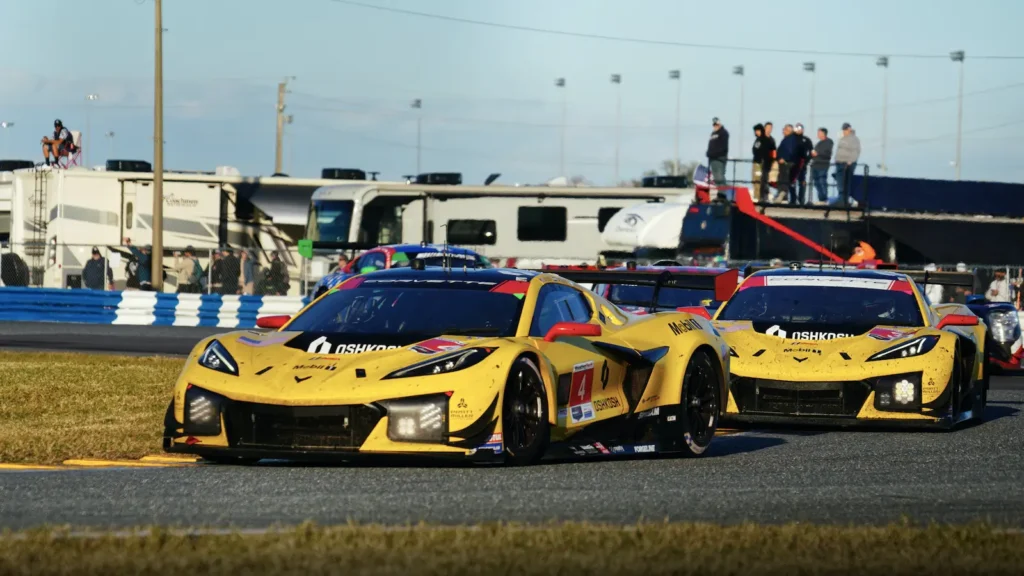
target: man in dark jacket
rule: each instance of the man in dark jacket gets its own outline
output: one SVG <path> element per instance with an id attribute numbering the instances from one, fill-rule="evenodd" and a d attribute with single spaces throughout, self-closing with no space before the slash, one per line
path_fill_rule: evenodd
<path id="1" fill-rule="evenodd" d="M 801 157 L 799 163 L 799 169 L 796 175 L 797 192 L 799 206 L 807 203 L 806 187 L 807 183 L 807 170 L 808 166 L 814 146 L 812 140 L 804 134 L 804 128 L 801 123 L 797 123 L 794 130 L 801 143 Z"/>
<path id="2" fill-rule="evenodd" d="M 802 156 L 802 145 L 800 137 L 795 134 L 792 125 L 786 124 L 783 130 L 784 136 L 778 147 L 777 156 L 779 167 L 777 182 L 779 193 L 775 201 L 779 202 L 788 199 L 789 203 L 795 205 L 796 201 L 795 194 L 791 193 L 792 184 Z"/>
<path id="3" fill-rule="evenodd" d="M 762 162 L 759 201 L 764 202 L 769 201 L 770 191 L 769 185 L 771 172 L 774 164 L 777 152 L 775 139 L 772 135 L 773 123 L 769 121 L 764 124 L 763 130 L 762 143 L 760 147 Z"/>
<path id="4" fill-rule="evenodd" d="M 722 125 L 717 117 L 713 118 L 713 131 L 710 136 L 707 151 L 707 155 L 709 162 L 709 167 L 716 186 L 721 187 L 725 185 L 725 171 L 729 145 L 729 133 Z"/>
<path id="5" fill-rule="evenodd" d="M 91 257 L 86 263 L 83 269 L 82 276 L 86 288 L 96 290 L 102 290 L 106 287 L 113 291 L 113 282 L 112 271 L 107 264 L 106 260 L 102 256 L 98 247 L 93 247 Z M 104 275 L 107 279 L 107 284 L 104 283 Z"/>
<path id="6" fill-rule="evenodd" d="M 823 127 L 818 129 L 818 142 L 815 146 L 812 152 L 812 158 L 810 164 L 812 182 L 817 195 L 818 202 L 825 203 L 828 201 L 828 194 L 827 175 L 833 152 L 834 144 L 832 139 L 828 138 L 828 129 Z"/>
<path id="7" fill-rule="evenodd" d="M 761 190 L 762 168 L 764 161 L 764 135 L 764 126 L 758 122 L 753 128 L 755 138 L 752 148 L 752 163 L 751 180 L 753 192 L 752 198 L 756 202 L 761 200 Z"/>
<path id="8" fill-rule="evenodd" d="M 141 250 L 132 245 L 130 238 L 124 238 L 125 244 L 132 253 L 136 260 L 137 266 L 137 277 L 140 290 L 151 291 L 153 290 L 151 281 L 152 275 L 151 245 L 144 245 Z"/>
<path id="9" fill-rule="evenodd" d="M 221 285 L 219 293 L 223 295 L 234 295 L 239 294 L 239 277 L 241 273 L 241 264 L 238 258 L 229 247 L 222 249 L 222 256 L 219 262 L 220 276 Z"/>

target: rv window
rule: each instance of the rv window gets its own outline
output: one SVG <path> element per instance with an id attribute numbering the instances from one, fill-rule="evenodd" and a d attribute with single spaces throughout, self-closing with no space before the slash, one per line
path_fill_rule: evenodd
<path id="1" fill-rule="evenodd" d="M 131 229 L 133 221 L 133 203 L 127 201 L 125 211 L 125 218 L 124 225 L 126 229 Z"/>
<path id="2" fill-rule="evenodd" d="M 492 220 L 477 220 L 462 219 L 458 220 L 447 220 L 447 238 L 449 243 L 459 245 L 494 245 L 496 241 L 496 222 Z"/>
<path id="3" fill-rule="evenodd" d="M 308 238 L 315 241 L 332 242 L 347 242 L 349 238 L 349 233 L 354 203 L 349 200 L 318 200 L 313 202 L 311 206 L 310 225 L 307 234 Z"/>
<path id="4" fill-rule="evenodd" d="M 622 208 L 616 207 L 610 207 L 608 208 L 600 208 L 598 212 L 598 228 L 599 232 L 603 232 L 608 222 Z"/>
<path id="5" fill-rule="evenodd" d="M 567 236 L 567 209 L 563 207 L 530 207 L 524 206 L 518 208 L 518 240 L 523 241 L 565 241 Z"/>

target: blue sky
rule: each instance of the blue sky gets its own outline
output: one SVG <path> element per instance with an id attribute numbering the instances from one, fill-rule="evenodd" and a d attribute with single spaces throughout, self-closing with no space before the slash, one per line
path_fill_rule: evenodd
<path id="1" fill-rule="evenodd" d="M 732 156 L 749 157 L 750 126 L 759 121 L 810 123 L 810 75 L 802 71 L 802 61 L 816 61 L 815 122 L 837 133 L 842 122 L 852 122 L 864 144 L 864 162 L 880 162 L 882 75 L 873 58 L 769 53 L 762 48 L 890 54 L 943 54 L 959 49 L 966 50 L 963 161 L 963 179 L 1024 181 L 1023 145 L 1017 135 L 1024 124 L 1024 59 L 971 59 L 983 55 L 1024 55 L 1017 41 L 1024 3 L 1004 0 L 905 2 L 862 0 L 853 8 L 834 2 L 630 0 L 368 0 L 364 3 L 471 19 L 594 34 L 749 47 L 746 51 L 635 44 L 498 29 L 391 13 L 322 0 L 164 0 L 166 163 L 172 169 L 212 170 L 217 165 L 234 165 L 250 176 L 273 172 L 276 84 L 286 76 L 298 77 L 290 83 L 285 170 L 295 176 L 315 176 L 323 166 L 359 167 L 392 179 L 415 172 L 415 116 L 408 103 L 423 98 L 423 171 L 463 171 L 466 182 L 481 182 L 489 172 L 503 172 L 502 182 L 540 182 L 558 174 L 561 96 L 553 80 L 567 78 L 567 172 L 607 185 L 614 181 L 616 86 L 609 82 L 610 73 L 622 74 L 621 177 L 635 177 L 673 155 L 675 85 L 667 79 L 670 68 L 683 70 L 682 161 L 698 160 L 704 152 L 712 116 L 719 116 L 732 134 Z M 37 143 L 57 116 L 73 129 L 91 128 L 90 164 L 110 157 L 152 159 L 153 0 L 4 0 L 5 33 L 0 36 L 0 51 L 10 56 L 0 63 L 0 120 L 16 123 L 0 135 L 1 156 L 41 159 Z M 890 63 L 888 164 L 893 175 L 952 179 L 956 126 L 957 67 L 947 58 L 893 58 Z M 746 67 L 744 126 L 740 126 L 739 82 L 730 72 L 735 64 Z M 88 114 L 85 94 L 100 94 Z"/>

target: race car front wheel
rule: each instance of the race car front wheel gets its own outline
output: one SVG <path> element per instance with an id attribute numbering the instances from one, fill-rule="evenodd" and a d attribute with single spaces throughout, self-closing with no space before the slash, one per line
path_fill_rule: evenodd
<path id="1" fill-rule="evenodd" d="M 693 354 L 685 372 L 680 410 L 682 439 L 681 450 L 685 456 L 701 456 L 709 446 L 717 430 L 719 411 L 721 400 L 720 382 L 711 356 L 703 350 L 699 350 Z"/>
<path id="2" fill-rule="evenodd" d="M 547 446 L 550 435 L 547 399 L 544 383 L 537 365 L 529 357 L 520 357 L 513 363 L 504 390 L 502 406 L 502 434 L 507 463 L 513 465 L 524 465 L 531 464 L 539 460 Z"/>

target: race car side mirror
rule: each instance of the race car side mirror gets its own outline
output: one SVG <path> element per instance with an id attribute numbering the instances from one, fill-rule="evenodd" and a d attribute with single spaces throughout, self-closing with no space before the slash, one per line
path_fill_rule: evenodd
<path id="1" fill-rule="evenodd" d="M 711 315 L 705 307 L 701 306 L 686 306 L 677 308 L 677 311 L 699 316 L 709 320 L 711 319 Z"/>
<path id="2" fill-rule="evenodd" d="M 270 316 L 266 316 L 258 318 L 256 324 L 258 328 L 273 329 L 278 329 L 285 325 L 291 318 L 289 315 L 274 315 Z"/>
<path id="3" fill-rule="evenodd" d="M 577 336 L 575 337 L 594 336 L 602 336 L 602 329 L 600 325 L 594 324 L 571 322 L 558 322 L 550 328 L 544 338 L 545 342 L 554 342 L 558 337 Z"/>
<path id="4" fill-rule="evenodd" d="M 979 319 L 976 315 L 954 314 L 950 314 L 941 318 L 938 324 L 937 328 L 942 329 L 947 326 L 977 326 L 979 323 Z"/>

